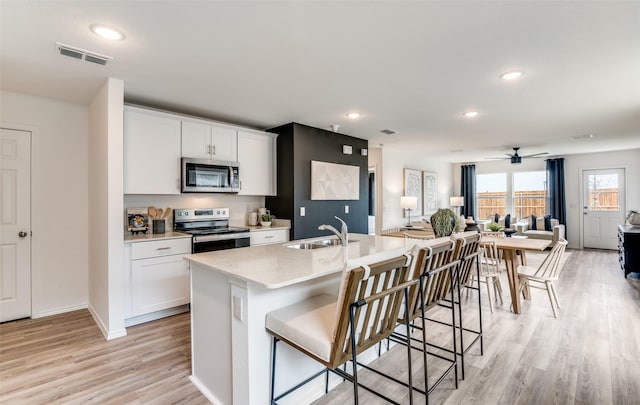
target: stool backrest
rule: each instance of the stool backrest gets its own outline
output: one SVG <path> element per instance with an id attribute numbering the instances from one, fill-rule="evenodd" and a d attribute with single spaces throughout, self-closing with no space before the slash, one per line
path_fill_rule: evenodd
<path id="1" fill-rule="evenodd" d="M 349 271 L 345 286 L 341 289 L 342 295 L 338 302 L 338 317 L 335 330 L 335 343 L 332 349 L 329 367 L 340 365 L 351 357 L 351 322 L 354 325 L 356 342 L 356 354 L 360 353 L 391 335 L 395 327 L 404 298 L 404 290 L 410 286 L 412 282 L 407 280 L 411 257 L 403 255 L 368 265 L 363 265 Z M 353 310 L 353 321 L 351 319 Z"/>
<path id="2" fill-rule="evenodd" d="M 461 285 L 466 285 L 470 278 L 472 270 L 478 259 L 478 257 L 481 253 L 479 244 L 481 235 L 476 232 L 465 232 L 463 233 L 454 235 L 455 246 L 454 251 L 454 260 L 459 260 L 458 281 Z"/>
<path id="3" fill-rule="evenodd" d="M 420 288 L 422 289 L 425 311 L 438 304 L 438 302 L 446 297 L 451 288 L 451 272 L 454 271 L 456 263 L 453 258 L 453 252 L 454 243 L 449 239 L 443 239 L 440 243 L 420 249 L 415 257 L 412 278 L 421 280 L 411 288 L 409 297 L 410 321 L 422 315 L 421 305 Z M 401 311 L 400 316 L 400 321 L 405 323 L 405 313 Z"/>

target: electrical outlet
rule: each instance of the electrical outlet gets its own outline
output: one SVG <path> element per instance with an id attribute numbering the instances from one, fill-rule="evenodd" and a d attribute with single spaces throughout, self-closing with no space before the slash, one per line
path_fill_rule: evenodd
<path id="1" fill-rule="evenodd" d="M 242 322 L 243 320 L 243 302 L 242 298 L 237 296 L 232 296 L 233 300 L 232 307 L 233 317 L 237 319 Z"/>
<path id="2" fill-rule="evenodd" d="M 306 211 L 305 207 L 300 207 L 300 216 L 303 217 L 306 215 Z"/>
<path id="3" fill-rule="evenodd" d="M 346 215 L 347 214 L 349 213 L 349 205 L 345 205 L 344 211 Z"/>

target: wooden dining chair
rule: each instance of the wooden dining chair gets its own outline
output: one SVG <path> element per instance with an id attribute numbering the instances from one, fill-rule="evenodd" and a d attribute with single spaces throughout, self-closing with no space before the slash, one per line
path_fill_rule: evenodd
<path id="1" fill-rule="evenodd" d="M 431 240 L 435 239 L 435 235 L 430 235 L 432 234 L 426 235 L 420 235 L 415 233 L 403 232 L 405 239 L 427 240 Z"/>
<path id="2" fill-rule="evenodd" d="M 405 316 L 409 315 L 408 306 L 401 303 L 408 301 L 410 287 L 418 282 L 412 278 L 407 282 L 411 256 L 405 255 L 387 259 L 370 264 L 363 264 L 351 270 L 349 262 L 345 267 L 338 297 L 326 294 L 322 294 L 303 301 L 268 313 L 266 317 L 266 329 L 273 337 L 271 364 L 272 369 L 271 392 L 271 404 L 275 404 L 279 400 L 324 373 L 331 371 L 353 383 L 354 403 L 358 404 L 358 387 L 361 387 L 381 398 L 394 403 L 388 396 L 358 382 L 358 355 L 391 335 L 395 329 L 401 308 L 405 309 Z M 276 396 L 275 392 L 276 370 L 276 348 L 278 342 L 283 342 L 327 367 L 294 387 Z M 411 350 L 408 346 L 407 353 L 408 381 L 405 385 L 409 392 L 409 403 L 413 403 Z M 350 360 L 352 364 L 352 374 L 338 367 Z"/>
<path id="3" fill-rule="evenodd" d="M 562 260 L 568 242 L 563 239 L 559 239 L 538 268 L 527 266 L 519 265 L 517 271 L 520 283 L 519 294 L 527 287 L 547 290 L 548 296 L 555 319 L 557 315 L 556 307 L 560 308 L 556 291 L 553 282 L 557 280 L 562 269 Z"/>
<path id="4" fill-rule="evenodd" d="M 471 276 L 471 284 L 477 281 L 478 283 L 482 282 L 486 284 L 489 305 L 491 313 L 493 313 L 493 301 L 491 295 L 491 290 L 494 290 L 497 299 L 499 298 L 501 305 L 504 304 L 502 294 L 503 290 L 500 280 L 501 267 L 500 266 L 501 259 L 495 241 L 481 241 L 480 245 L 483 250 L 480 262 L 480 266 L 479 279 L 477 279 L 473 273 Z"/>

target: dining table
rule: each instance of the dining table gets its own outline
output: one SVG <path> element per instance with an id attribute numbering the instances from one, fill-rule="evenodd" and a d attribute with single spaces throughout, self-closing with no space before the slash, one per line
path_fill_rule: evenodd
<path id="1" fill-rule="evenodd" d="M 540 239 L 505 237 L 499 237 L 483 236 L 480 242 L 489 241 L 494 241 L 498 250 L 502 251 L 502 256 L 504 260 L 508 278 L 512 304 L 513 312 L 517 314 L 521 314 L 521 303 L 519 295 L 519 280 L 517 272 L 518 266 L 518 254 L 522 255 L 523 264 L 524 260 L 525 251 L 544 251 L 547 247 L 551 245 L 552 241 L 548 240 Z M 528 288 L 522 291 L 525 299 L 530 299 Z"/>

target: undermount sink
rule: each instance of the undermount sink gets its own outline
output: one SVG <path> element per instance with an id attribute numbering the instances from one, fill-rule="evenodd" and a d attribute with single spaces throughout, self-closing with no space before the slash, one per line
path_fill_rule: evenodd
<path id="1" fill-rule="evenodd" d="M 306 250 L 315 249 L 333 246 L 341 246 L 341 241 L 337 239 L 333 238 L 332 239 L 328 239 L 306 242 L 302 242 L 285 245 L 286 247 L 295 249 Z M 346 242 L 350 243 L 355 242 L 355 240 L 349 240 Z"/>

